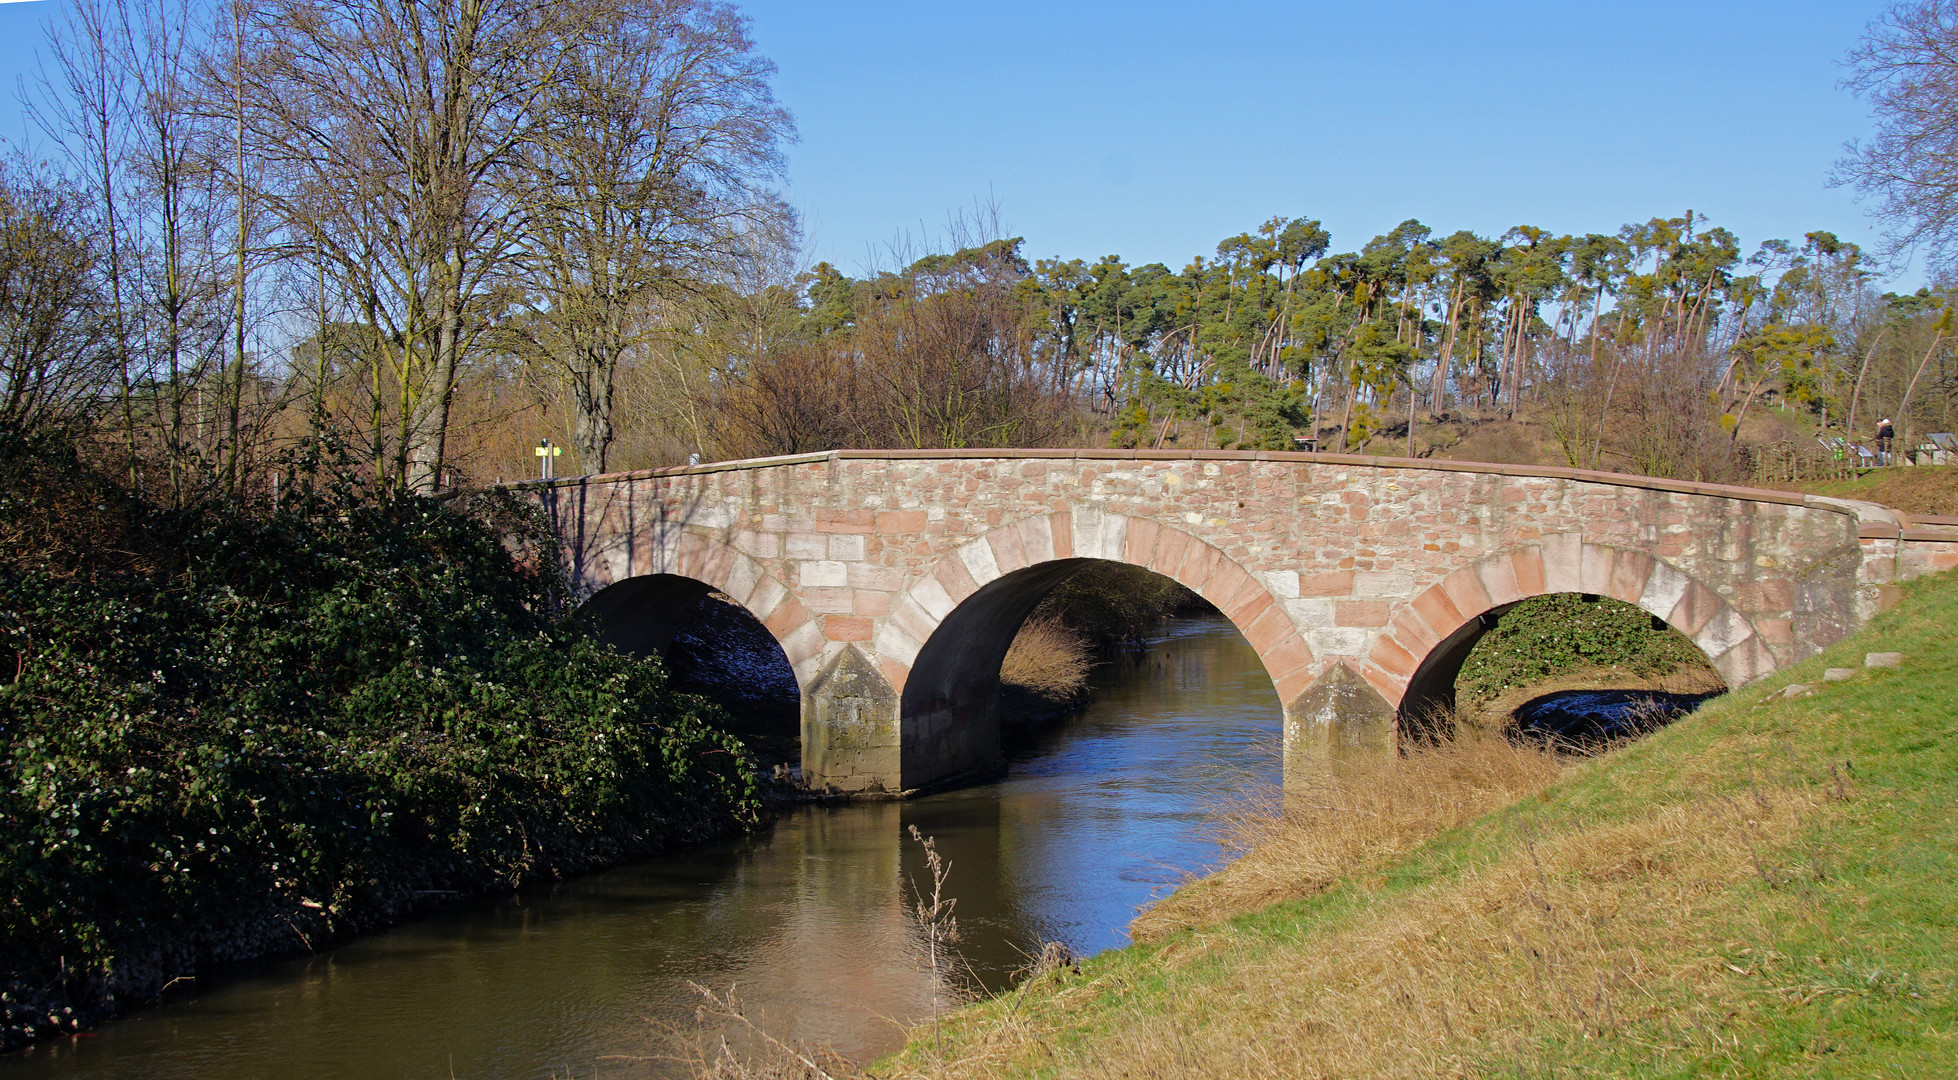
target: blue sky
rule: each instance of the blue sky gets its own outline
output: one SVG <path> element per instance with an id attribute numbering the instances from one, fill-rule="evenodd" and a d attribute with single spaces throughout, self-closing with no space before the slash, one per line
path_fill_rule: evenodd
<path id="1" fill-rule="evenodd" d="M 1332 231 L 1336 250 L 1352 250 L 1409 216 L 1445 233 L 1462 227 L 1493 235 L 1521 222 L 1563 231 L 1612 231 L 1625 222 L 1694 209 L 1753 243 L 1825 228 L 1870 247 L 1877 236 L 1849 192 L 1825 184 L 1831 161 L 1869 126 L 1862 104 L 1838 87 L 1843 53 L 1885 5 L 1880 0 L 1506 4 L 1377 2 L 1200 4 L 1051 2 L 971 5 L 754 0 L 744 4 L 761 50 L 778 64 L 777 95 L 795 112 L 802 137 L 791 149 L 787 193 L 804 218 L 811 260 L 826 259 L 853 273 L 890 262 L 893 240 L 942 233 L 948 215 L 990 201 L 1032 257 L 1118 255 L 1175 267 L 1275 215 L 1320 217 Z M 9 87 L 28 68 L 58 0 L 0 5 L 0 66 Z M 11 103 L 0 112 L 0 135 L 17 140 L 23 125 Z"/>

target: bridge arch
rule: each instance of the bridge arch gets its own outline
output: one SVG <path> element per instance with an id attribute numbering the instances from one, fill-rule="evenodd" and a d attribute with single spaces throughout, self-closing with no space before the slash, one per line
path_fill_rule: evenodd
<path id="1" fill-rule="evenodd" d="M 709 592 L 719 592 L 743 608 L 774 635 L 802 684 L 811 660 L 821 654 L 825 641 L 820 620 L 808 610 L 793 590 L 768 572 L 761 562 L 731 545 L 692 530 L 673 528 L 636 536 L 629 550 L 588 567 L 582 576 L 587 595 L 578 611 L 598 623 L 603 639 L 629 651 L 646 653 L 662 650 L 677 632 L 685 613 Z"/>
<path id="2" fill-rule="evenodd" d="M 1148 570 L 1183 584 L 1230 620 L 1259 656 L 1283 701 L 1310 685 L 1313 654 L 1303 636 L 1263 583 L 1217 547 L 1177 527 L 1077 504 L 1065 511 L 1033 516 L 988 531 L 945 555 L 903 592 L 875 643 L 876 663 L 899 700 L 898 765 L 905 787 L 996 768 L 1000 759 L 998 711 L 1000 665 L 1019 627 L 1047 593 L 1091 562 L 1115 562 Z"/>
<path id="3" fill-rule="evenodd" d="M 1581 534 L 1557 534 L 1476 560 L 1435 583 L 1396 610 L 1368 656 L 1362 676 L 1395 708 L 1403 728 L 1431 706 L 1454 704 L 1454 681 L 1469 653 L 1494 617 L 1527 598 L 1560 593 L 1607 596 L 1636 606 L 1685 634 L 1706 656 L 1731 689 L 1769 674 L 1780 664 L 1753 623 L 1720 594 L 1669 563 L 1642 552 L 1586 541 Z"/>

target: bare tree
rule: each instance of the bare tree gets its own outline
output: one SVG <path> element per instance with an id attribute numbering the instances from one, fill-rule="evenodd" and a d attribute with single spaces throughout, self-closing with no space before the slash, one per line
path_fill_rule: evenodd
<path id="1" fill-rule="evenodd" d="M 793 216 L 764 183 L 780 173 L 782 142 L 794 136 L 789 114 L 774 101 L 767 82 L 774 66 L 754 53 L 745 18 L 728 6 L 706 0 L 657 0 L 595 13 L 595 30 L 567 65 L 538 135 L 527 144 L 511 200 L 528 220 L 521 266 L 529 317 L 515 323 L 532 356 L 549 366 L 569 392 L 577 442 L 588 472 L 605 472 L 614 438 L 615 384 L 626 355 L 663 333 L 660 302 L 786 245 L 793 232 Z"/>
<path id="2" fill-rule="evenodd" d="M 523 219 L 507 201 L 506 175 L 541 128 L 568 65 L 588 46 L 595 19 L 592 5 L 544 0 L 274 0 L 253 10 L 251 28 L 257 47 L 239 66 L 247 104 L 246 137 L 264 172 L 253 201 L 284 225 L 288 248 L 330 267 L 392 366 L 388 415 L 374 415 L 376 468 L 388 482 L 429 491 L 439 483 L 455 386 L 471 348 L 494 314 L 496 282 L 517 246 Z"/>
<path id="3" fill-rule="evenodd" d="M 1948 0 L 1915 0 L 1895 5 L 1869 27 L 1847 57 L 1854 73 L 1843 84 L 1870 103 L 1877 128 L 1871 140 L 1851 145 L 1836 166 L 1833 178 L 1874 201 L 1873 214 L 1886 224 L 1893 254 L 1922 244 L 1932 264 L 1945 268 L 1958 263 L 1958 4 Z"/>
<path id="4" fill-rule="evenodd" d="M 64 151 L 76 173 L 85 178 L 96 212 L 106 257 L 102 268 L 106 283 L 109 344 L 118 372 L 118 411 L 130 483 L 137 483 L 139 457 L 134 388 L 143 373 L 136 369 L 133 345 L 135 334 L 128 314 L 123 213 L 127 182 L 121 167 L 130 141 L 130 117 L 135 93 L 114 36 L 114 6 L 101 0 L 75 0 L 62 22 L 50 27 L 48 43 L 54 71 L 42 71 L 40 96 L 28 100 L 28 108 L 42 132 Z"/>
<path id="5" fill-rule="evenodd" d="M 84 196 L 18 171 L 0 172 L 0 423 L 23 431 L 85 419 L 98 404 L 114 398 L 118 377 L 102 292 L 103 264 Z"/>

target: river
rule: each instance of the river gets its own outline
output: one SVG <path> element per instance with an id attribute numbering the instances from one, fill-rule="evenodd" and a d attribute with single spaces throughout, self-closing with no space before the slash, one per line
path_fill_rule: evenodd
<path id="1" fill-rule="evenodd" d="M 897 1047 L 902 1024 L 930 1016 L 950 992 L 924 961 L 905 883 L 929 884 L 921 849 L 906 836 L 914 825 L 952 861 L 945 889 L 955 898 L 961 953 L 979 983 L 998 989 L 1048 940 L 1087 954 L 1124 944 L 1126 924 L 1155 891 L 1219 860 L 1207 829 L 1235 797 L 1279 779 L 1279 702 L 1256 656 L 1229 623 L 1217 616 L 1176 620 L 1143 651 L 1097 672 L 1095 697 L 1083 712 L 1013 753 L 1002 781 L 906 801 L 798 808 L 753 838 L 697 849 L 489 901 L 206 987 L 181 988 L 158 1004 L 93 1031 L 0 1058 L 0 1079 L 245 1080 L 657 1077 L 674 1075 L 671 1032 L 693 1030 L 693 982 L 738 994 L 751 1019 L 779 1038 L 828 1046 L 859 1060 Z"/>

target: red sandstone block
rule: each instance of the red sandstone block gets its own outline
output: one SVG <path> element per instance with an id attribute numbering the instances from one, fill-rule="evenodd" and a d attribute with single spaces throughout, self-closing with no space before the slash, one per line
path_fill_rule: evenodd
<path id="1" fill-rule="evenodd" d="M 1261 655 L 1289 635 L 1294 635 L 1295 631 L 1284 611 L 1275 605 L 1267 605 L 1243 631 L 1247 642 Z"/>
<path id="2" fill-rule="evenodd" d="M 1002 576 L 1026 567 L 1029 563 L 1017 529 L 1008 528 L 995 530 L 987 534 L 986 541 L 993 551 L 995 562 Z"/>
<path id="3" fill-rule="evenodd" d="M 1466 617 L 1472 617 L 1488 610 L 1493 606 L 1480 578 L 1472 569 L 1464 568 L 1448 575 L 1439 585 L 1453 606 Z"/>
<path id="4" fill-rule="evenodd" d="M 872 619 L 849 615 L 830 614 L 823 617 L 823 633 L 829 640 L 854 642 L 871 640 Z"/>
<path id="5" fill-rule="evenodd" d="M 1411 606 L 1402 608 L 1390 621 L 1390 632 L 1412 651 L 1423 652 L 1430 650 L 1441 640 L 1441 636 Z"/>
<path id="6" fill-rule="evenodd" d="M 876 512 L 868 509 L 832 510 L 818 509 L 816 513 L 815 532 L 863 532 L 875 530 L 876 525 Z"/>
<path id="7" fill-rule="evenodd" d="M 1368 656 L 1369 663 L 1392 675 L 1405 679 L 1410 678 L 1419 665 L 1419 659 L 1390 635 L 1382 634 L 1376 641 Z"/>
<path id="8" fill-rule="evenodd" d="M 1313 681 L 1309 667 L 1292 672 L 1275 680 L 1274 687 L 1278 694 L 1281 703 L 1288 706 L 1307 690 Z"/>
<path id="9" fill-rule="evenodd" d="M 1310 666 L 1314 658 L 1309 646 L 1303 638 L 1296 633 L 1290 633 L 1260 655 L 1267 671 L 1276 680 Z M 1281 701 L 1288 700 L 1281 696 Z"/>
<path id="10" fill-rule="evenodd" d="M 1344 570 L 1309 574 L 1301 573 L 1299 596 L 1308 598 L 1346 596 L 1352 595 L 1354 580 L 1354 572 L 1350 567 Z"/>
<path id="11" fill-rule="evenodd" d="M 701 580 L 719 587 L 727 582 L 731 574 L 736 553 L 732 548 L 720 543 L 710 543 L 707 548 L 701 570 Z"/>
<path id="12" fill-rule="evenodd" d="M 1126 530 L 1124 560 L 1131 564 L 1147 567 L 1151 565 L 1160 527 L 1156 522 L 1145 516 L 1131 516 Z"/>
<path id="13" fill-rule="evenodd" d="M 1174 528 L 1164 528 L 1159 531 L 1156 543 L 1156 549 L 1148 564 L 1149 568 L 1168 577 L 1174 578 L 1190 541 L 1188 534 Z"/>
<path id="14" fill-rule="evenodd" d="M 1755 620 L 1754 624 L 1758 635 L 1771 645 L 1791 645 L 1794 637 L 1791 618 L 1764 618 Z"/>
<path id="15" fill-rule="evenodd" d="M 1219 566 L 1199 593 L 1220 611 L 1227 611 L 1242 602 L 1254 592 L 1264 593 L 1264 587 L 1234 561 L 1227 558 L 1220 562 Z"/>
<path id="16" fill-rule="evenodd" d="M 1510 558 L 1515 582 L 1521 596 L 1542 595 L 1546 590 L 1546 579 L 1542 553 L 1539 547 L 1532 546 L 1512 552 Z"/>
<path id="17" fill-rule="evenodd" d="M 934 576 L 954 603 L 960 603 L 977 591 L 979 587 L 961 558 L 953 553 L 949 553 L 939 561 Z"/>
<path id="18" fill-rule="evenodd" d="M 676 572 L 684 576 L 691 577 L 697 580 L 704 580 L 702 570 L 708 551 L 708 543 L 692 532 L 683 532 L 680 537 L 677 547 Z"/>
<path id="19" fill-rule="evenodd" d="M 1176 577 L 1187 587 L 1201 594 L 1202 588 L 1223 561 L 1223 554 L 1216 548 L 1200 541 L 1192 541 Z"/>
<path id="20" fill-rule="evenodd" d="M 1643 594 L 1646 582 L 1651 574 L 1653 561 L 1650 557 L 1640 552 L 1620 550 L 1614 554 L 1609 596 L 1635 605 Z"/>
<path id="21" fill-rule="evenodd" d="M 1335 625 L 1342 627 L 1362 627 L 1371 628 L 1383 626 L 1388 622 L 1390 606 L 1387 601 L 1375 600 L 1342 599 L 1335 601 Z"/>
<path id="22" fill-rule="evenodd" d="M 1047 517 L 1051 530 L 1054 555 L 1055 559 L 1066 559 L 1073 558 L 1071 512 L 1062 511 Z"/>
<path id="23" fill-rule="evenodd" d="M 880 654 L 877 659 L 877 667 L 893 690 L 901 694 L 908 679 L 910 668 L 894 659 Z"/>
<path id="24" fill-rule="evenodd" d="M 809 612 L 794 595 L 787 597 L 770 613 L 762 618 L 764 624 L 779 641 L 810 620 Z"/>
<path id="25" fill-rule="evenodd" d="M 910 534 L 921 532 L 926 528 L 928 521 L 926 512 L 921 510 L 891 511 L 877 513 L 875 517 L 875 529 L 879 534 L 892 535 Z"/>
<path id="26" fill-rule="evenodd" d="M 1241 631 L 1262 615 L 1265 610 L 1273 606 L 1274 600 L 1266 590 L 1259 588 L 1252 592 L 1233 608 L 1225 610 L 1224 613 Z"/>
<path id="27" fill-rule="evenodd" d="M 1493 607 L 1524 598 L 1516 578 L 1512 561 L 1507 556 L 1497 556 L 1480 561 L 1474 568 Z"/>
<path id="28" fill-rule="evenodd" d="M 1931 570 L 1936 571 L 1958 568 L 1958 552 L 1933 552 L 1929 555 L 1928 564 Z"/>
<path id="29" fill-rule="evenodd" d="M 1794 590 L 1791 582 L 1781 579 L 1771 579 L 1745 582 L 1735 588 L 1737 606 L 1745 611 L 1780 611 L 1793 609 L 1794 601 Z"/>
<path id="30" fill-rule="evenodd" d="M 1666 620 L 1671 626 L 1689 637 L 1694 637 L 1725 606 L 1718 595 L 1697 582 L 1691 582 Z"/>
<path id="31" fill-rule="evenodd" d="M 853 591 L 853 610 L 855 614 L 864 616 L 877 617 L 888 615 L 891 609 L 891 593 L 875 590 L 858 589 Z"/>

